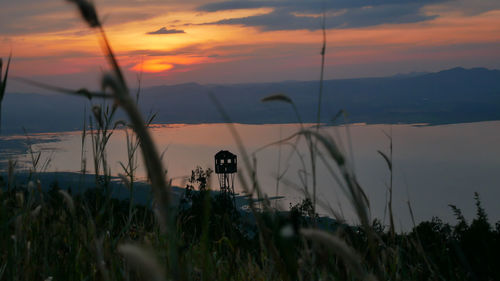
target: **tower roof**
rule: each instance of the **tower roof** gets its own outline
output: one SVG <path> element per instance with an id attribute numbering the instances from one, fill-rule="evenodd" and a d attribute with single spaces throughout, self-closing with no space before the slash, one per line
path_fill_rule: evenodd
<path id="1" fill-rule="evenodd" d="M 236 155 L 226 150 L 223 150 L 219 151 L 219 152 L 215 154 L 215 158 L 218 159 L 223 159 L 232 158 L 236 157 Z"/>

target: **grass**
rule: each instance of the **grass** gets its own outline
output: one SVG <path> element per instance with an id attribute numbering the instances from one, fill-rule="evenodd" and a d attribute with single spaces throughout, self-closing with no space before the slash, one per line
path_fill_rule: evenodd
<path id="1" fill-rule="evenodd" d="M 97 187 L 75 196 L 53 183 L 48 192 L 43 192 L 39 181 L 34 178 L 23 185 L 13 184 L 14 164 L 10 165 L 8 179 L 0 178 L 0 280 L 499 280 L 500 274 L 496 268 L 500 261 L 500 223 L 491 226 L 477 193 L 475 197 L 477 213 L 471 224 L 467 222 L 457 207 L 451 206 L 459 222 L 452 227 L 436 218 L 416 225 L 409 233 L 395 233 L 393 224 L 391 198 L 389 204 L 391 223 L 388 230 L 376 219 L 371 218 L 369 201 L 358 181 L 348 158 L 335 140 L 320 129 L 321 89 L 320 90 L 317 127 L 309 128 L 303 126 L 293 100 L 282 94 L 269 97 L 263 101 L 281 101 L 291 105 L 301 124 L 300 131 L 276 143 L 288 144 L 295 148 L 300 139 L 305 140 L 308 146 L 313 194 L 309 193 L 307 176 L 302 183 L 305 196 L 304 201 L 285 212 L 274 210 L 263 194 L 256 177 L 256 160 L 246 151 L 234 126 L 229 125 L 238 146 L 244 169 L 239 175 L 245 194 L 262 200 L 264 206 L 258 209 L 253 200 L 249 200 L 250 213 L 239 212 L 227 194 L 213 194 L 207 184 L 211 171 L 196 169 L 188 182 L 186 192 L 179 206 L 175 207 L 170 200 L 170 182 L 148 129 L 149 121 L 142 118 L 132 97 L 93 4 L 85 0 L 71 0 L 89 27 L 96 30 L 111 70 L 102 77 L 103 92 L 95 93 L 85 90 L 53 89 L 90 98 L 105 98 L 113 101 L 113 106 L 100 105 L 92 107 L 93 116 L 90 120 L 90 129 L 82 134 L 82 151 L 88 133 L 91 137 Z M 321 221 L 316 214 L 316 204 L 327 204 L 316 198 L 314 168 L 317 162 L 326 166 L 334 180 L 331 188 L 338 186 L 344 192 L 356 214 L 358 225 L 345 224 L 340 216 L 337 221 Z M 105 151 L 109 138 L 117 126 L 127 126 L 127 163 L 122 163 L 124 184 L 131 190 L 129 200 L 113 199 L 106 187 L 110 175 Z M 138 147 L 141 152 L 152 188 L 154 203 L 152 207 L 135 205 L 132 197 Z M 130 124 L 112 120 L 118 105 L 128 114 Z M 380 151 L 392 174 L 392 143 L 389 156 Z M 220 103 L 214 99 L 214 103 L 226 120 L 230 120 Z M 39 171 L 36 154 L 32 151 L 34 171 Z M 303 164 L 304 171 L 308 171 L 305 158 L 295 149 Z M 85 173 L 85 160 L 82 156 L 82 172 Z M 323 70 L 324 50 L 321 57 Z"/>
<path id="2" fill-rule="evenodd" d="M 2 121 L 1 115 L 2 117 L 1 112 L 3 99 L 5 95 L 6 85 L 7 87 L 7 81 L 11 59 L 12 55 L 10 55 L 6 66 L 4 75 L 2 80 L 3 61 L 0 57 L 0 135 L 1 133 L 1 119 Z"/>

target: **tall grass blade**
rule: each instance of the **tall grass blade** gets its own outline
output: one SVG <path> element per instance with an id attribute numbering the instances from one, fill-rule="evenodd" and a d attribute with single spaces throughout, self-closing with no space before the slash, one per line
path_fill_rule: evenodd
<path id="1" fill-rule="evenodd" d="M 57 92 L 64 94 L 74 95 L 84 97 L 88 99 L 97 98 L 111 99 L 114 96 L 99 92 L 91 91 L 85 88 L 83 88 L 76 90 L 52 85 L 21 77 L 16 77 L 15 75 L 12 79 L 31 85 L 45 89 Z"/>
<path id="2" fill-rule="evenodd" d="M 2 73 L 3 63 L 2 59 L 0 59 L 0 133 L 1 135 L 2 123 L 2 105 L 3 99 L 5 95 L 5 91 L 6 89 L 8 76 L 12 54 L 10 54 L 8 60 L 5 71 L 5 73 L 2 81 L 1 77 Z"/>
<path id="3" fill-rule="evenodd" d="M 303 128 L 303 123 L 297 108 L 296 105 L 291 98 L 284 94 L 280 93 L 268 96 L 261 99 L 261 102 L 284 102 L 290 104 L 292 107 L 296 116 L 297 120 L 301 126 L 302 130 Z"/>
<path id="4" fill-rule="evenodd" d="M 66 0 L 69 2 L 76 4 L 82 17 L 87 23 L 91 28 L 96 28 L 101 26 L 101 24 L 98 18 L 96 10 L 94 5 L 91 1 L 83 0 Z"/>
<path id="5" fill-rule="evenodd" d="M 265 97 L 261 99 L 262 102 L 266 102 L 277 101 L 285 102 L 291 104 L 293 103 L 292 99 L 285 95 L 280 93 L 281 94 L 276 94 Z"/>
<path id="6" fill-rule="evenodd" d="M 391 129 L 391 133 L 389 134 L 384 131 L 384 133 L 389 140 L 389 156 L 388 156 L 384 153 L 378 149 L 378 153 L 383 157 L 387 164 L 389 169 L 390 174 L 389 191 L 389 199 L 388 206 L 389 212 L 390 226 L 390 230 L 391 238 L 394 239 L 395 237 L 395 231 L 394 220 L 392 204 L 393 192 L 393 150 L 392 131 L 392 127 Z"/>
<path id="7" fill-rule="evenodd" d="M 9 55 L 9 56 L 5 70 L 5 73 L 0 85 L 0 100 L 3 99 L 3 98 L 5 94 L 5 90 L 7 85 L 7 81 L 10 67 L 11 60 L 12 58 L 12 54 Z M 1 76 L 1 71 L 2 69 L 0 67 L 0 74 Z"/>
<path id="8" fill-rule="evenodd" d="M 379 150 L 376 151 L 383 157 L 385 161 L 388 166 L 389 170 L 392 171 L 392 163 L 388 156 L 386 154 Z"/>
<path id="9" fill-rule="evenodd" d="M 2 280 L 3 275 L 7 266 L 7 263 L 6 263 L 1 267 L 0 268 L 0 280 Z"/>

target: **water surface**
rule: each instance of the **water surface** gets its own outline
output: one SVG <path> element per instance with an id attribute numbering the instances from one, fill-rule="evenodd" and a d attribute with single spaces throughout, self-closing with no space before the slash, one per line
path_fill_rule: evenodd
<path id="1" fill-rule="evenodd" d="M 471 219 L 475 213 L 473 197 L 474 192 L 479 192 L 483 205 L 493 222 L 500 220 L 500 162 L 500 121 L 486 122 L 433 126 L 391 125 L 356 125 L 322 128 L 324 132 L 332 136 L 348 158 L 361 184 L 370 198 L 372 215 L 388 222 L 387 211 L 385 207 L 390 174 L 386 164 L 377 150 L 389 154 L 389 140 L 386 134 L 391 135 L 393 140 L 394 211 L 398 228 L 407 229 L 411 224 L 407 202 L 410 201 L 417 221 L 427 220 L 436 215 L 448 222 L 455 222 L 448 204 L 454 204 L 463 210 L 466 218 Z M 304 186 L 298 174 L 304 175 L 300 159 L 289 144 L 275 145 L 262 149 L 262 147 L 297 132 L 301 127 L 297 124 L 250 125 L 234 124 L 249 155 L 255 155 L 258 180 L 263 191 L 269 196 L 285 196 L 274 204 L 284 209 L 304 198 Z M 209 124 L 189 125 L 179 124 L 175 125 L 156 125 L 151 129 L 159 151 L 165 151 L 164 164 L 175 185 L 184 186 L 186 178 L 196 166 L 213 169 L 213 156 L 220 150 L 230 150 L 239 156 L 239 173 L 245 173 L 244 161 L 227 124 Z M 81 167 L 81 131 L 52 134 L 39 134 L 30 137 L 38 139 L 32 146 L 34 151 L 42 151 L 42 159 L 51 158 L 47 171 L 79 171 Z M 318 161 L 317 199 L 352 220 L 353 213 L 343 193 L 325 167 Z M 118 161 L 126 162 L 126 144 L 124 130 L 117 130 L 110 140 L 107 152 L 112 174 L 123 173 Z M 303 140 L 298 143 L 298 149 L 306 162 L 307 178 L 307 190 L 312 193 L 309 153 Z M 87 172 L 92 173 L 92 150 L 87 136 L 85 150 Z M 17 154 L 19 168 L 29 168 L 29 154 Z M 235 185 L 236 192 L 242 192 L 242 183 L 237 178 Z M 137 170 L 139 178 L 144 179 L 146 171 L 142 167 Z M 3 137 L 3 141 L 15 139 L 22 141 L 22 137 Z M 328 208 L 324 206 L 318 210 L 323 214 L 329 214 Z M 283 175 L 278 185 L 276 179 L 278 174 Z M 212 187 L 216 188 L 217 180 L 212 180 Z"/>

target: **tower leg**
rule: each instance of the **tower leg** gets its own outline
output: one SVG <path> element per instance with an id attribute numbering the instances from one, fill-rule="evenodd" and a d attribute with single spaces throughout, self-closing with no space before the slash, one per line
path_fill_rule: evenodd
<path id="1" fill-rule="evenodd" d="M 233 203 L 234 208 L 236 209 L 235 193 L 234 190 L 234 175 L 232 175 L 231 178 L 231 188 Z"/>

